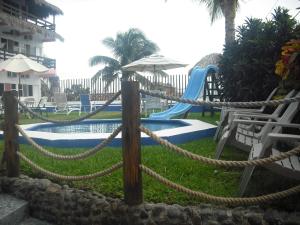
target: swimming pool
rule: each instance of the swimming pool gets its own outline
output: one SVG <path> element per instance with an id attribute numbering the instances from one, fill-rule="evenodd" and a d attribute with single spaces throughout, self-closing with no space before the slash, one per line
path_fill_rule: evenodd
<path id="1" fill-rule="evenodd" d="M 121 125 L 121 120 L 86 120 L 79 123 L 68 125 L 46 124 L 41 124 L 30 128 L 27 130 L 55 133 L 111 133 Z M 186 126 L 190 125 L 182 121 L 174 121 L 170 122 L 170 121 L 147 120 L 142 120 L 141 125 L 152 131 L 156 131 L 160 130 L 176 128 Z"/>
<path id="2" fill-rule="evenodd" d="M 23 125 L 21 126 L 29 136 L 41 145 L 57 147 L 92 147 L 100 143 L 102 140 L 107 138 L 121 123 L 121 119 L 108 119 L 96 120 L 92 119 L 83 121 L 74 125 L 63 126 L 50 123 L 43 123 Z M 142 119 L 142 125 L 151 130 L 157 135 L 175 144 L 183 143 L 205 137 L 209 137 L 214 135 L 216 128 L 216 126 L 197 120 L 185 120 L 181 119 L 165 120 L 156 120 Z M 141 139 L 142 145 L 153 145 L 157 143 L 144 133 L 141 133 Z M 121 133 L 119 133 L 108 146 L 122 146 Z M 26 143 L 23 137 L 20 136 L 20 143 Z"/>

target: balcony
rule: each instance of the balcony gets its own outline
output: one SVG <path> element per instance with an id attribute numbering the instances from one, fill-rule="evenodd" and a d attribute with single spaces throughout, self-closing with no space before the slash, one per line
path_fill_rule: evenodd
<path id="1" fill-rule="evenodd" d="M 39 63 L 47 67 L 48 68 L 56 68 L 56 60 L 54 59 L 49 58 L 45 57 L 29 55 L 26 55 L 26 56 Z M 2 50 L 0 50 L 0 61 L 3 61 L 14 56 L 15 55 L 20 53 L 14 53 Z"/>
<path id="2" fill-rule="evenodd" d="M 40 27 L 47 30 L 51 31 L 55 31 L 55 24 L 45 20 L 37 17 L 25 11 L 18 8 L 12 6 L 6 3 L 2 2 L 0 2 L 0 11 L 1 11 L 12 16 L 17 18 L 23 21 L 25 21 Z"/>

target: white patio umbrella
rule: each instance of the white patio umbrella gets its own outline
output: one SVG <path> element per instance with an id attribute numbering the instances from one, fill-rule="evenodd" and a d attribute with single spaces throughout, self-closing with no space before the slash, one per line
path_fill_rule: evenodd
<path id="1" fill-rule="evenodd" d="M 124 70 L 129 71 L 138 71 L 142 72 L 149 71 L 154 73 L 154 81 L 155 85 L 157 83 L 156 76 L 156 71 L 158 71 L 172 69 L 183 67 L 187 66 L 188 64 L 183 63 L 173 59 L 168 58 L 162 55 L 154 54 L 151 55 L 143 58 L 142 58 L 122 67 Z"/>
<path id="2" fill-rule="evenodd" d="M 182 63 L 176 60 L 171 59 L 161 55 L 154 54 L 135 61 L 122 67 L 124 70 L 129 71 L 138 71 L 142 72 L 145 71 L 149 71 L 153 72 L 163 70 L 173 69 L 187 66 L 189 64 Z"/>
<path id="3" fill-rule="evenodd" d="M 0 63 L 0 71 L 5 71 L 17 73 L 19 77 L 19 86 L 20 84 L 20 79 L 22 74 L 24 74 L 32 72 L 44 72 L 49 70 L 50 69 L 40 64 L 21 54 L 18 54 Z"/>

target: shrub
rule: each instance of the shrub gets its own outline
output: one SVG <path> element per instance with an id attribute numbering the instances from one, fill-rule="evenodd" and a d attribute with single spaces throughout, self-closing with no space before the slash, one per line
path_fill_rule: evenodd
<path id="1" fill-rule="evenodd" d="M 223 55 L 220 62 L 221 84 L 223 87 L 223 97 L 228 101 L 247 101 L 264 100 L 269 94 L 278 84 L 280 78 L 275 75 L 275 63 L 279 60 L 281 52 L 281 48 L 288 40 L 299 37 L 300 32 L 299 25 L 288 13 L 288 9 L 279 8 L 275 9 L 272 19 L 264 22 L 260 19 L 252 18 L 248 18 L 243 25 L 237 28 L 237 39 L 233 44 L 225 46 Z"/>

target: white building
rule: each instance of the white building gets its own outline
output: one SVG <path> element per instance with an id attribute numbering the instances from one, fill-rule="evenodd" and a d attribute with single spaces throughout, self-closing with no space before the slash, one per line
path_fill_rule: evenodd
<path id="1" fill-rule="evenodd" d="M 64 14 L 59 8 L 43 0 L 0 0 L 0 61 L 5 60 L 19 53 L 21 53 L 42 64 L 49 68 L 56 68 L 56 60 L 44 57 L 43 52 L 43 43 L 55 41 L 56 39 L 63 40 L 63 38 L 55 32 L 55 16 Z M 19 91 L 19 95 L 21 96 L 21 100 L 27 97 L 33 97 L 37 102 L 41 97 L 41 80 L 39 75 L 31 74 L 21 75 L 20 84 L 18 74 L 7 72 L 0 72 L 0 95 L 1 97 L 4 91 L 13 90 Z"/>

